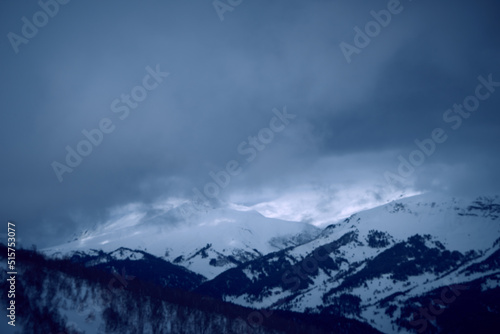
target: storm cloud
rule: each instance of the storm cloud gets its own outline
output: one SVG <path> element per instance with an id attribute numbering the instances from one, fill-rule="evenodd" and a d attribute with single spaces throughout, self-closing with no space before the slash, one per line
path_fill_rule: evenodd
<path id="1" fill-rule="evenodd" d="M 499 193 L 500 88 L 492 84 L 489 96 L 455 128 L 442 115 L 474 94 L 480 77 L 500 83 L 498 3 L 491 1 L 468 2 L 396 1 L 221 1 L 232 8 L 221 12 L 211 1 L 168 1 L 143 3 L 134 1 L 46 1 L 3 1 L 0 5 L 0 26 L 5 38 L 0 42 L 2 150 L 0 208 L 1 219 L 17 221 L 22 243 L 44 246 L 64 241 L 79 230 L 107 221 L 118 209 L 134 203 L 148 207 L 168 198 L 193 198 L 193 187 L 202 191 L 209 182 L 216 183 L 210 174 L 226 170 L 229 161 L 236 161 L 241 169 L 219 193 L 217 201 L 255 208 L 268 215 L 320 223 L 407 194 L 440 190 L 454 196 Z M 400 155 L 407 160 L 418 147 L 414 141 L 429 139 L 436 128 L 444 129 L 447 137 L 402 183 L 387 183 L 385 172 L 398 173 Z M 102 119 L 109 119 L 114 129 L 94 138 L 100 143 L 74 168 L 58 177 L 53 167 L 54 161 L 66 165 L 67 145 L 76 152 L 79 141 L 90 140 L 81 132 L 99 129 Z M 275 131 L 264 146 L 253 147 L 257 155 L 250 162 L 238 147 L 255 136 L 261 145 L 276 111 L 285 110 L 293 116 L 281 131 Z M 400 8 L 379 31 L 366 31 L 367 24 L 389 8 Z M 358 30 L 368 37 L 369 44 L 355 46 Z M 345 42 L 358 50 L 347 58 L 340 44 Z M 150 72 L 158 69 L 169 74 L 156 81 Z M 57 4 L 45 17 L 39 13 L 48 3 Z M 38 32 L 31 31 L 26 22 L 32 23 Z M 156 84 L 154 89 L 139 88 Z"/>

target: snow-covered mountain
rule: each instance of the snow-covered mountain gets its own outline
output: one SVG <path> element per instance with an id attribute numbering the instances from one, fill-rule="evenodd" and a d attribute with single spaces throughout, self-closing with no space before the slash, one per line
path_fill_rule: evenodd
<path id="1" fill-rule="evenodd" d="M 438 195 L 427 194 L 399 200 L 380 207 L 358 213 L 339 223 L 328 226 L 316 239 L 302 245 L 272 253 L 229 270 L 199 287 L 196 291 L 239 304 L 259 307 L 328 314 L 340 314 L 369 323 L 382 332 L 390 333 L 398 331 L 409 332 L 433 326 L 418 312 L 424 306 L 418 299 L 445 289 L 450 300 L 458 297 L 448 293 L 465 294 L 462 289 L 470 289 L 478 294 L 498 293 L 500 286 L 500 198 L 479 198 L 475 200 L 446 199 Z M 496 309 L 491 305 L 482 307 L 486 313 L 491 312 L 500 319 L 499 302 Z M 409 317 L 415 312 L 414 318 Z"/>
<path id="2" fill-rule="evenodd" d="M 140 250 L 186 268 L 209 279 L 231 268 L 266 254 L 291 246 L 295 246 L 313 239 L 319 235 L 321 229 L 305 223 L 287 221 L 265 217 L 255 211 L 240 211 L 229 208 L 219 208 L 189 216 L 190 220 L 177 225 L 182 227 L 166 227 L 157 223 L 147 223 L 141 214 L 134 213 L 111 222 L 95 230 L 87 231 L 72 241 L 62 245 L 43 250 L 44 253 L 52 256 L 73 255 L 73 253 L 95 255 L 98 250 L 109 254 L 111 258 L 123 260 L 125 255 L 117 255 L 114 251 L 122 247 L 132 250 Z M 138 260 L 141 254 L 127 253 L 131 260 Z M 179 208 L 173 208 L 168 214 L 176 213 Z"/>
<path id="3" fill-rule="evenodd" d="M 15 313 L 14 326 L 7 325 L 7 320 L 0 324 L 1 333 L 52 334 L 112 333 L 127 334 L 139 333 L 150 334 L 209 334 L 213 333 L 224 334 L 244 333 L 265 334 L 301 334 L 306 333 L 317 334 L 358 332 L 363 333 L 380 333 L 368 325 L 345 317 L 309 315 L 289 312 L 274 312 L 271 319 L 259 322 L 253 319 L 254 314 L 260 314 L 258 310 L 247 308 L 198 295 L 183 290 L 166 287 L 123 273 L 112 273 L 92 267 L 87 267 L 67 259 L 47 259 L 32 250 L 19 249 L 16 253 L 17 273 L 15 284 Z M 7 292 L 10 284 L 7 272 L 7 247 L 0 243 L 0 289 Z M 7 293 L 0 295 L 2 303 L 9 303 Z"/>
<path id="4" fill-rule="evenodd" d="M 437 194 L 424 194 L 398 200 L 354 215 L 321 229 L 302 223 L 267 218 L 254 211 L 242 211 L 231 208 L 220 208 L 192 217 L 188 227 L 163 229 L 157 224 L 149 224 L 137 216 L 112 222 L 64 245 L 45 250 L 50 256 L 70 255 L 71 261 L 109 271 L 119 271 L 122 266 L 128 268 L 140 279 L 165 287 L 189 290 L 201 295 L 251 308 L 270 309 L 274 312 L 292 312 L 322 319 L 333 317 L 350 318 L 358 324 L 367 324 L 384 333 L 438 332 L 469 332 L 477 329 L 472 317 L 483 318 L 481 331 L 486 333 L 491 326 L 500 326 L 500 197 L 482 197 L 471 199 L 455 199 Z M 154 280 L 149 279 L 153 271 L 157 273 Z"/>

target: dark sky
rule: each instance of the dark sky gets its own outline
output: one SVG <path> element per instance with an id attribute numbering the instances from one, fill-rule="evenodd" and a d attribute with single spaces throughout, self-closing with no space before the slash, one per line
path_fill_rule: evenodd
<path id="1" fill-rule="evenodd" d="M 20 242 L 42 246 L 62 242 L 80 229 L 102 223 L 132 207 L 147 211 L 164 203 L 193 198 L 193 186 L 202 191 L 213 180 L 208 173 L 221 171 L 234 159 L 242 170 L 218 193 L 218 202 L 251 206 L 270 216 L 309 221 L 317 224 L 399 196 L 428 191 L 443 191 L 454 196 L 499 193 L 500 86 L 478 87 L 480 80 L 500 82 L 500 7 L 496 1 L 387 1 L 265 0 L 220 1 L 230 7 L 220 17 L 211 1 L 69 1 L 50 16 L 38 13 L 41 9 L 37 1 L 8 1 L 0 2 L 0 64 L 1 112 L 0 217 L 17 222 Z M 77 166 L 57 177 L 53 162 L 66 165 L 67 146 L 74 150 L 85 137 L 82 131 L 97 129 L 103 122 L 114 131 L 94 138 L 101 141 Z M 440 143 L 425 141 L 432 154 L 416 153 L 415 140 L 429 139 L 436 128 L 441 128 Z M 358 48 L 346 58 L 339 45 L 355 47 L 355 27 L 372 29 L 369 36 L 357 36 Z M 418 165 L 404 177 L 398 174 L 399 156 Z M 292 115 L 285 123 L 272 117 L 284 110 Z M 467 102 L 473 111 L 446 110 Z M 379 11 L 383 26 L 368 24 Z M 386 182 L 387 171 L 399 177 L 395 184 Z M 157 69 L 162 73 L 157 82 L 146 74 Z M 139 100 L 127 102 L 119 100 L 133 94 Z M 40 26 L 36 33 L 30 29 L 35 20 Z M 85 152 L 90 148 L 84 142 L 79 148 Z M 254 148 L 249 137 L 258 136 Z M 389 7 L 391 18 L 383 15 Z M 276 131 L 269 130 L 271 121 Z"/>

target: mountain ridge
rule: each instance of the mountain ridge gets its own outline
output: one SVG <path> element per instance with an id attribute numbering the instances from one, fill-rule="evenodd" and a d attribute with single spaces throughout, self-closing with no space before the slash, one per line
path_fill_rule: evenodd
<path id="1" fill-rule="evenodd" d="M 485 316 L 500 314 L 499 306 L 488 298 L 488 294 L 496 295 L 500 288 L 500 200 L 498 196 L 469 199 L 446 198 L 438 194 L 425 194 L 397 200 L 381 206 L 356 213 L 340 222 L 332 223 L 321 230 L 313 229 L 301 235 L 303 225 L 285 222 L 278 227 L 295 226 L 294 233 L 268 236 L 265 247 L 261 242 L 257 248 L 248 245 L 238 257 L 231 258 L 234 253 L 220 259 L 231 263 L 209 277 L 197 281 L 188 288 L 195 292 L 220 300 L 248 307 L 309 314 L 344 316 L 370 325 L 382 332 L 411 332 L 419 328 L 434 328 L 434 323 L 418 319 L 420 310 L 431 296 L 449 287 L 471 287 L 469 292 L 458 290 L 467 299 L 476 297 L 489 302 Z M 239 216 L 247 218 L 244 224 L 229 222 L 214 214 L 202 226 L 231 227 L 237 226 L 237 232 L 229 235 L 246 236 L 263 235 L 254 227 L 273 222 L 260 215 L 246 212 Z M 220 245 L 209 242 L 181 257 L 160 258 L 189 269 L 187 264 L 194 259 L 203 259 L 209 265 L 215 265 L 218 260 L 215 256 L 222 249 Z M 124 249 L 126 260 L 140 262 L 147 251 Z M 273 238 L 281 239 L 278 247 L 271 245 Z M 106 256 L 116 257 L 119 251 L 113 249 Z M 458 306 L 446 305 L 446 308 L 464 308 L 461 301 Z M 254 226 L 252 219 L 257 217 L 261 220 Z"/>

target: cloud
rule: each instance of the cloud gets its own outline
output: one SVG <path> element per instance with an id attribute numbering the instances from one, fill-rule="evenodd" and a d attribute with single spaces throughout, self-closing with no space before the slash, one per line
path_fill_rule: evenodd
<path id="1" fill-rule="evenodd" d="M 155 216 L 154 204 L 171 198 L 190 199 L 193 187 L 201 188 L 211 180 L 209 173 L 223 169 L 228 161 L 242 158 L 236 147 L 268 125 L 273 108 L 286 108 L 297 117 L 220 193 L 220 201 L 264 208 L 313 222 L 371 205 L 375 205 L 401 193 L 446 190 L 452 193 L 498 192 L 498 107 L 500 91 L 493 94 L 457 131 L 449 132 L 449 138 L 408 180 L 406 187 L 396 189 L 384 181 L 384 172 L 398 168 L 398 155 L 408 155 L 415 147 L 414 140 L 425 138 L 435 127 L 443 127 L 442 113 L 473 92 L 479 75 L 500 78 L 499 49 L 495 32 L 499 30 L 494 1 L 454 2 L 452 7 L 427 1 L 401 2 L 405 8 L 348 64 L 338 45 L 343 41 L 352 42 L 355 26 L 362 26 L 373 19 L 369 11 L 387 8 L 387 2 L 280 1 L 246 1 L 220 20 L 210 2 L 201 1 L 142 4 L 132 1 L 70 2 L 16 54 L 6 37 L 0 47 L 2 76 L 0 80 L 2 112 L 0 116 L 2 149 L 0 211 L 3 219 L 14 219 L 25 227 L 20 233 L 25 243 L 45 245 L 61 242 L 80 230 L 115 219 L 114 209 L 135 203 L 145 206 L 146 214 L 167 225 L 178 224 L 177 217 Z M 78 167 L 59 183 L 50 163 L 65 160 L 66 146 L 75 147 L 84 137 L 81 130 L 97 128 L 102 118 L 110 118 L 116 126 Z M 171 74 L 122 121 L 111 109 L 111 102 L 141 84 L 148 67 L 157 65 Z M 21 33 L 23 16 L 30 17 L 39 9 L 37 4 L 5 2 L 0 5 L 0 31 Z"/>

